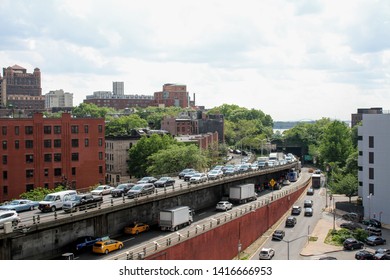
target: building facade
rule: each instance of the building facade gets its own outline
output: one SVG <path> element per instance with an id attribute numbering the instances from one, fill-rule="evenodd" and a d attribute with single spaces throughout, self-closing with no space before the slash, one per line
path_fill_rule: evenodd
<path id="1" fill-rule="evenodd" d="M 376 108 L 359 108 L 357 111 L 357 113 L 351 114 L 351 127 L 353 127 L 361 122 L 363 118 L 363 114 L 382 114 L 383 110 L 379 107 L 374 107 Z"/>
<path id="2" fill-rule="evenodd" d="M 390 153 L 390 123 L 390 114 L 363 114 L 362 126 L 358 126 L 358 149 L 359 153 L 358 160 L 358 168 L 359 196 L 362 197 L 364 209 L 364 216 L 367 218 L 376 218 L 386 224 L 390 224 L 390 188 L 388 175 L 389 171 Z"/>
<path id="3" fill-rule="evenodd" d="M 69 108 L 73 107 L 73 94 L 71 93 L 65 92 L 61 89 L 59 90 L 51 91 L 45 95 L 45 107 L 46 109 L 57 108 Z"/>
<path id="4" fill-rule="evenodd" d="M 188 108 L 189 106 L 189 94 L 187 91 L 186 85 L 174 84 L 164 84 L 163 87 L 162 91 L 154 93 L 154 99 L 156 103 L 156 106 L 172 107 L 172 106 L 184 108 Z"/>
<path id="5" fill-rule="evenodd" d="M 32 118 L 18 118 L 8 119 L 0 118 L 1 161 L 0 166 L 0 202 L 18 198 L 20 194 L 39 187 L 52 189 L 59 185 L 78 190 L 85 189 L 105 182 L 105 127 L 103 118 L 74 118 L 68 113 L 63 113 L 61 118 L 44 118 L 42 113 L 35 113 Z"/>

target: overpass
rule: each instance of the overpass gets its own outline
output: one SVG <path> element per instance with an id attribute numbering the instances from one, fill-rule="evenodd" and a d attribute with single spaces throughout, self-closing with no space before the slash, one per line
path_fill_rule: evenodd
<path id="1" fill-rule="evenodd" d="M 254 171 L 196 185 L 182 184 L 173 188 L 159 189 L 151 195 L 134 199 L 121 198 L 109 200 L 98 208 L 86 210 L 82 212 L 70 213 L 59 212 L 35 215 L 22 220 L 21 226 L 14 228 L 12 232 L 6 233 L 0 233 L 0 259 L 51 259 L 61 256 L 68 244 L 80 236 L 86 235 L 99 236 L 113 236 L 121 234 L 124 227 L 133 221 L 143 221 L 152 225 L 157 224 L 160 209 L 168 208 L 178 205 L 188 205 L 196 211 L 214 206 L 222 197 L 227 196 L 230 185 L 246 183 L 253 183 L 258 186 L 272 178 L 278 178 L 291 168 L 298 168 L 298 162 L 260 170 Z M 134 251 L 121 258 L 146 258 L 147 250 L 143 249 L 139 252 Z M 238 215 L 219 219 L 219 224 L 223 220 L 233 228 L 237 220 L 233 217 Z M 295 195 L 284 196 L 284 200 L 290 197 L 284 204 L 295 201 Z M 264 204 L 250 205 L 250 207 L 262 208 Z M 201 231 L 196 227 L 197 237 L 202 236 L 197 234 Z M 155 247 L 162 247 L 159 243 L 154 243 Z M 264 210 L 256 211 L 261 216 Z M 207 237 L 218 239 L 217 235 Z M 207 226 L 201 226 L 202 230 L 206 230 Z M 175 256 L 180 260 L 185 257 Z M 264 227 L 269 226 L 271 219 Z M 187 238 L 190 239 L 189 233 L 186 233 Z M 259 236 L 260 232 L 253 234 Z"/>

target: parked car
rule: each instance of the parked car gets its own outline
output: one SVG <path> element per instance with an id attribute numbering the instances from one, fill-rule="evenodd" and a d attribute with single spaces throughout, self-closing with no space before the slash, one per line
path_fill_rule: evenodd
<path id="1" fill-rule="evenodd" d="M 136 223 L 130 226 L 126 226 L 124 229 L 124 233 L 126 234 L 129 234 L 136 235 L 142 232 L 147 231 L 150 229 L 149 225 L 144 223 Z"/>
<path id="2" fill-rule="evenodd" d="M 377 228 L 372 226 L 368 226 L 366 229 L 366 231 L 369 235 L 370 237 L 371 235 L 378 236 L 382 236 L 382 232 L 380 228 Z"/>
<path id="3" fill-rule="evenodd" d="M 224 171 L 224 175 L 227 176 L 231 176 L 237 173 L 237 169 L 234 167 L 230 167 L 228 168 Z"/>
<path id="4" fill-rule="evenodd" d="M 307 208 L 312 208 L 313 206 L 313 200 L 304 200 L 304 207 Z"/>
<path id="5" fill-rule="evenodd" d="M 196 171 L 192 171 L 190 172 L 189 172 L 185 174 L 183 179 L 185 180 L 183 181 L 190 181 L 190 178 L 194 175 L 201 172 Z"/>
<path id="6" fill-rule="evenodd" d="M 390 260 L 390 254 L 388 253 L 375 253 L 374 255 L 374 259 L 377 260 Z"/>
<path id="7" fill-rule="evenodd" d="M 362 229 L 362 226 L 360 224 L 353 222 L 345 222 L 347 223 L 342 223 L 341 222 L 340 227 L 343 228 L 351 230 Z"/>
<path id="8" fill-rule="evenodd" d="M 75 212 L 79 210 L 84 210 L 88 208 L 98 207 L 98 206 L 102 204 L 104 198 L 100 195 L 84 194 L 78 194 L 80 195 L 75 195 L 69 200 L 63 203 L 63 207 L 62 207 L 65 212 Z"/>
<path id="9" fill-rule="evenodd" d="M 313 188 L 309 188 L 307 191 L 307 195 L 314 195 L 314 189 Z"/>
<path id="10" fill-rule="evenodd" d="M 147 177 L 143 177 L 142 179 L 137 182 L 137 184 L 150 183 L 155 183 L 157 180 L 157 178 L 148 176 Z"/>
<path id="11" fill-rule="evenodd" d="M 358 213 L 350 212 L 351 213 L 347 213 L 343 215 L 342 214 L 342 219 L 347 220 L 345 221 L 357 222 L 361 221 L 361 217 Z"/>
<path id="12" fill-rule="evenodd" d="M 92 195 L 100 195 L 100 196 L 109 194 L 112 192 L 110 191 L 114 189 L 114 187 L 107 185 L 100 185 L 93 190 L 91 192 Z"/>
<path id="13" fill-rule="evenodd" d="M 300 215 L 302 208 L 301 210 L 301 206 L 294 205 L 292 208 L 291 213 L 291 215 Z"/>
<path id="14" fill-rule="evenodd" d="M 307 208 L 309 207 L 305 208 L 304 209 L 304 216 L 313 216 L 313 208 Z"/>
<path id="15" fill-rule="evenodd" d="M 126 194 L 128 198 L 133 198 L 154 193 L 155 189 L 155 187 L 153 183 L 141 183 L 133 186 Z"/>
<path id="16" fill-rule="evenodd" d="M 355 255 L 355 259 L 360 260 L 373 260 L 374 258 L 374 254 L 372 252 L 365 250 L 362 250 L 358 251 Z"/>
<path id="17" fill-rule="evenodd" d="M 216 210 L 220 210 L 225 211 L 232 209 L 233 205 L 228 201 L 221 201 L 219 202 L 218 202 L 216 206 Z"/>
<path id="18" fill-rule="evenodd" d="M 176 180 L 171 177 L 161 177 L 161 178 L 157 180 L 154 184 L 156 187 L 163 187 L 174 186 L 175 182 L 175 181 Z"/>
<path id="19" fill-rule="evenodd" d="M 11 202 L 4 204 L 0 206 L 0 210 L 13 210 L 17 212 L 27 211 L 29 210 L 33 210 L 39 206 L 39 201 L 34 201 L 26 199 L 15 199 L 17 200 L 12 200 Z"/>
<path id="20" fill-rule="evenodd" d="M 294 227 L 297 221 L 295 217 L 291 216 L 290 216 L 286 219 L 285 226 L 288 227 Z"/>
<path id="21" fill-rule="evenodd" d="M 209 180 L 221 179 L 223 176 L 224 175 L 222 170 L 218 170 L 214 169 L 214 170 L 209 171 L 207 175 Z"/>
<path id="22" fill-rule="evenodd" d="M 275 253 L 275 250 L 271 248 L 262 248 L 259 254 L 259 260 L 270 260 L 274 257 Z"/>
<path id="23" fill-rule="evenodd" d="M 118 185 L 116 188 L 111 191 L 111 196 L 114 197 L 118 197 L 126 195 L 126 193 L 136 184 L 130 183 L 125 183 Z"/>
<path id="24" fill-rule="evenodd" d="M 284 238 L 285 234 L 285 231 L 283 230 L 275 230 L 272 236 L 272 240 L 275 240 L 280 241 Z"/>
<path id="25" fill-rule="evenodd" d="M 189 181 L 190 184 L 195 184 L 200 183 L 207 182 L 207 175 L 204 173 L 196 173 L 192 176 L 191 177 Z"/>
<path id="26" fill-rule="evenodd" d="M 363 220 L 362 222 L 364 225 L 371 226 L 379 228 L 383 227 L 381 226 L 381 222 L 375 219 L 370 219 L 368 220 Z"/>
<path id="27" fill-rule="evenodd" d="M 107 254 L 110 252 L 117 250 L 119 250 L 123 248 L 123 243 L 120 241 L 119 241 L 112 239 L 107 239 L 109 240 L 99 241 L 95 242 L 93 246 L 93 251 L 94 253 Z"/>
<path id="28" fill-rule="evenodd" d="M 195 171 L 195 169 L 191 168 L 187 168 L 183 170 L 179 173 L 179 176 L 178 174 L 179 179 L 184 179 L 184 177 L 187 173 Z"/>
<path id="29" fill-rule="evenodd" d="M 17 212 L 13 210 L 0 210 L 0 228 L 3 228 L 5 223 L 7 222 L 11 222 L 12 224 L 12 226 L 16 226 L 19 224 L 20 220 L 20 219 Z"/>
<path id="30" fill-rule="evenodd" d="M 377 236 L 371 235 L 373 236 L 368 236 L 365 241 L 367 245 L 375 246 L 378 245 L 382 245 L 386 244 L 386 239 L 383 238 L 379 236 Z"/>
<path id="31" fill-rule="evenodd" d="M 390 254 L 390 249 L 384 248 L 379 248 L 377 249 L 376 249 L 375 253 L 378 254 Z"/>
<path id="32" fill-rule="evenodd" d="M 343 245 L 344 249 L 349 250 L 362 249 L 364 247 L 364 243 L 359 241 L 354 238 L 347 238 L 343 243 Z"/>

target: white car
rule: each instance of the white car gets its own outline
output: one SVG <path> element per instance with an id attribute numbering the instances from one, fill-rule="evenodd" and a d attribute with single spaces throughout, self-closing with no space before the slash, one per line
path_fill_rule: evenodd
<path id="1" fill-rule="evenodd" d="M 12 210 L 0 210 L 0 228 L 2 228 L 4 227 L 4 223 L 9 222 L 13 223 L 12 224 L 12 226 L 17 226 L 20 221 L 20 219 L 16 211 Z"/>
<path id="2" fill-rule="evenodd" d="M 274 257 L 275 253 L 275 250 L 271 248 L 262 248 L 259 254 L 259 260 L 270 260 Z"/>
<path id="3" fill-rule="evenodd" d="M 218 202 L 216 206 L 216 210 L 220 210 L 225 211 L 232 209 L 233 205 L 228 201 L 221 201 L 219 202 Z"/>
<path id="4" fill-rule="evenodd" d="M 212 169 L 214 170 L 209 171 L 208 174 L 208 179 L 211 180 L 217 179 L 221 179 L 223 176 L 224 175 L 222 170 Z"/>
<path id="5" fill-rule="evenodd" d="M 204 173 L 196 173 L 192 176 L 191 176 L 189 180 L 190 184 L 197 183 L 202 183 L 207 181 L 207 175 Z"/>
<path id="6" fill-rule="evenodd" d="M 111 192 L 111 190 L 115 189 L 114 187 L 107 185 L 101 185 L 97 187 L 92 191 L 91 192 L 92 195 L 101 195 L 99 196 L 110 194 Z"/>

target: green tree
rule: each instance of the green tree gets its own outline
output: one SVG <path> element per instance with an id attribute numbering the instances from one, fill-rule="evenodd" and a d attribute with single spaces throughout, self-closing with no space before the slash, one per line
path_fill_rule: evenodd
<path id="1" fill-rule="evenodd" d="M 54 189 L 50 189 L 39 187 L 24 193 L 20 194 L 20 198 L 25 199 L 27 199 L 35 201 L 39 201 L 43 200 L 46 195 L 50 193 L 62 191 L 66 189 L 64 186 L 59 186 Z"/>
<path id="2" fill-rule="evenodd" d="M 105 118 L 108 113 L 113 113 L 116 111 L 112 108 L 102 107 L 96 106 L 98 105 L 87 103 L 81 103 L 80 105 L 73 108 L 72 113 L 74 116 L 79 117 L 86 117 L 101 118 Z"/>
<path id="3" fill-rule="evenodd" d="M 338 180 L 332 184 L 330 189 L 332 193 L 338 194 L 342 194 L 346 195 L 349 199 L 349 202 L 351 202 L 351 198 L 352 196 L 356 196 L 358 191 L 358 181 L 357 176 L 354 175 L 350 173 L 343 176 Z"/>
<path id="4" fill-rule="evenodd" d="M 112 119 L 108 122 L 107 122 L 105 130 L 106 135 L 116 136 L 125 135 L 130 135 L 130 133 L 132 129 L 141 128 L 146 128 L 148 125 L 146 120 L 140 118 L 139 115 L 133 114 L 131 115 L 122 116 L 118 118 Z"/>

